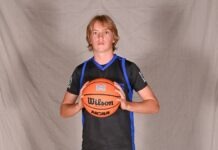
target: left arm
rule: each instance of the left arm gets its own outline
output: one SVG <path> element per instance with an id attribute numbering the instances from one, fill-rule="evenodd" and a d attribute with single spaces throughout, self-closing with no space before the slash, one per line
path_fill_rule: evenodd
<path id="1" fill-rule="evenodd" d="M 140 113 L 151 114 L 159 112 L 160 107 L 159 104 L 159 103 L 156 97 L 149 86 L 148 85 L 142 89 L 137 92 L 141 98 L 143 100 L 139 102 L 130 102 L 126 100 L 125 94 L 120 86 L 116 83 L 115 82 L 115 86 L 120 90 L 115 90 L 120 94 L 120 98 L 117 100 L 121 102 L 121 108 L 128 111 Z"/>

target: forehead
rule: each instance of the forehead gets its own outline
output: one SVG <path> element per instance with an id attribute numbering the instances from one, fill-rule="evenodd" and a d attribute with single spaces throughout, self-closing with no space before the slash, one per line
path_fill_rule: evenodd
<path id="1" fill-rule="evenodd" d="M 110 31 L 110 26 L 107 22 L 103 22 L 98 21 L 94 22 L 92 26 L 92 30 L 108 30 L 109 29 Z"/>

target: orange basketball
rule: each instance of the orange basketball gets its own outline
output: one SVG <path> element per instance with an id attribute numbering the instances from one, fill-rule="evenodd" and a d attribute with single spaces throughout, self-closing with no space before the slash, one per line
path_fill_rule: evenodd
<path id="1" fill-rule="evenodd" d="M 121 96 L 116 92 L 115 91 L 116 87 L 115 87 L 113 82 L 107 79 L 102 78 L 98 78 L 89 82 L 87 86 L 83 89 L 82 93 L 83 97 L 82 98 L 83 104 L 85 108 L 91 115 L 102 118 L 102 117 L 106 117 L 112 115 L 118 108 L 120 104 L 120 102 L 115 100 Z"/>

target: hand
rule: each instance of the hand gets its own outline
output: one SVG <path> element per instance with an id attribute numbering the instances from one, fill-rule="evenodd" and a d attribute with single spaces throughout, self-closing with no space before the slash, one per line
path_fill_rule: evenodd
<path id="1" fill-rule="evenodd" d="M 128 104 L 127 100 L 126 102 L 126 97 L 124 91 L 123 90 L 118 83 L 114 82 L 114 86 L 118 89 L 115 89 L 115 90 L 120 96 L 121 97 L 116 100 L 120 101 L 121 105 L 120 103 L 121 109 L 126 110 L 127 110 Z"/>
<path id="2" fill-rule="evenodd" d="M 82 93 L 84 89 L 87 85 L 89 82 L 88 80 L 82 87 L 80 90 L 78 101 L 78 105 L 81 110 L 84 106 L 82 100 L 83 96 Z"/>

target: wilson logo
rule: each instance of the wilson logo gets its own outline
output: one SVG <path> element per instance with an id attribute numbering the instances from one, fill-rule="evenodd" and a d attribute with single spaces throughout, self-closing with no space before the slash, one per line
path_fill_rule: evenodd
<path id="1" fill-rule="evenodd" d="M 88 104 L 93 105 L 105 106 L 109 106 L 113 105 L 113 101 L 103 101 L 100 99 L 96 99 L 88 97 Z"/>

